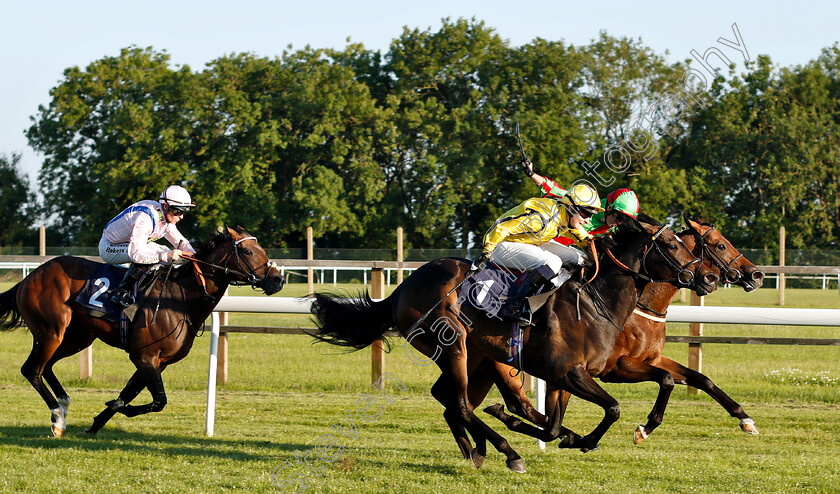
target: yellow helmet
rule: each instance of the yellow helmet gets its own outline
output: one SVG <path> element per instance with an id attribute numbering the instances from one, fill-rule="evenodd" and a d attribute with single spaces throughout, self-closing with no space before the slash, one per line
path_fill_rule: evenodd
<path id="1" fill-rule="evenodd" d="M 578 213 L 585 217 L 588 217 L 604 209 L 601 205 L 601 200 L 596 190 L 587 184 L 579 184 L 573 186 L 559 201 L 574 213 Z"/>

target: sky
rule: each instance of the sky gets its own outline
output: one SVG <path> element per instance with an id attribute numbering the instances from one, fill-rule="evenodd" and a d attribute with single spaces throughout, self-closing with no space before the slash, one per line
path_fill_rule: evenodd
<path id="1" fill-rule="evenodd" d="M 188 65 L 197 72 L 213 59 L 227 54 L 247 52 L 266 57 L 280 56 L 287 48 L 344 48 L 348 40 L 385 53 L 404 28 L 437 31 L 443 18 L 480 20 L 513 46 L 525 45 L 537 37 L 585 46 L 603 30 L 614 37 L 625 36 L 639 39 L 672 62 L 691 58 L 691 49 L 701 53 L 716 45 L 742 68 L 744 55 L 717 42 L 719 38 L 736 41 L 732 26 L 736 23 L 750 60 L 764 53 L 780 66 L 802 65 L 818 57 L 822 49 L 840 40 L 840 2 L 728 1 L 671 2 L 657 1 L 612 2 L 544 0 L 446 0 L 396 1 L 368 0 L 343 1 L 295 0 L 183 1 L 179 0 L 134 2 L 79 0 L 64 2 L 2 0 L 0 36 L 0 154 L 22 153 L 22 170 L 34 183 L 43 158 L 30 148 L 24 135 L 40 105 L 50 104 L 49 90 L 58 85 L 66 68 L 74 66 L 84 67 L 103 56 L 117 56 L 121 49 L 132 45 L 169 53 L 173 65 Z"/>

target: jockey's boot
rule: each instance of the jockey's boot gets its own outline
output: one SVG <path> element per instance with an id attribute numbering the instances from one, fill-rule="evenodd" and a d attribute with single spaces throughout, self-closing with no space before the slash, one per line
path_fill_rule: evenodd
<path id="1" fill-rule="evenodd" d="M 516 321 L 523 325 L 527 325 L 531 324 L 531 314 L 530 307 L 527 301 L 528 294 L 535 288 L 548 281 L 543 272 L 543 268 L 532 270 L 519 287 L 514 295 L 505 303 L 500 312 L 502 316 Z"/>
<path id="2" fill-rule="evenodd" d="M 114 303 L 118 304 L 124 308 L 127 308 L 136 302 L 132 290 L 134 284 L 139 280 L 143 273 L 143 265 L 131 263 L 122 280 L 116 288 L 111 291 L 111 299 Z"/>

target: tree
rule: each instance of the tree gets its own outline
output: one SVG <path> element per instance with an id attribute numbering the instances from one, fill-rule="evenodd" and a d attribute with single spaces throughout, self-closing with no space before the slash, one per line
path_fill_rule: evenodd
<path id="1" fill-rule="evenodd" d="M 188 66 L 175 71 L 168 67 L 168 55 L 154 52 L 150 49 L 127 48 L 117 57 L 107 57 L 91 63 L 84 71 L 75 66 L 65 70 L 63 81 L 50 92 L 52 99 L 48 107 L 39 106 L 39 115 L 26 134 L 31 146 L 46 155 L 39 177 L 44 191 L 46 215 L 58 218 L 53 227 L 75 243 L 92 245 L 98 241 L 103 226 L 121 209 L 140 199 L 155 198 L 170 184 L 192 185 L 194 181 L 190 168 L 190 156 L 183 145 L 189 138 L 191 131 L 189 116 L 194 98 L 185 84 L 192 76 Z"/>
<path id="2" fill-rule="evenodd" d="M 836 236 L 840 228 L 838 184 L 840 177 L 840 70 L 840 51 L 836 45 L 825 50 L 820 58 L 803 66 L 776 69 L 768 57 L 760 55 L 744 78 L 735 77 L 727 88 L 719 80 L 712 89 L 713 103 L 692 117 L 689 132 L 676 148 L 669 160 L 670 165 L 686 171 L 690 192 L 683 200 L 684 204 L 725 226 L 728 237 L 743 247 L 770 248 L 778 246 L 778 226 L 785 226 L 788 245 L 794 247 L 837 246 Z"/>
<path id="3" fill-rule="evenodd" d="M 0 209 L 4 223 L 3 227 L 0 231 L 0 246 L 21 246 L 24 241 L 29 239 L 29 229 L 36 204 L 29 186 L 28 177 L 19 170 L 20 154 L 12 154 L 11 157 L 0 155 Z"/>

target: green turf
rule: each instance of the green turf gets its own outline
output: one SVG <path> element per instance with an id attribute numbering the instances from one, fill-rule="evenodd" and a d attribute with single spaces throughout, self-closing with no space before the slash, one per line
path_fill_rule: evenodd
<path id="1" fill-rule="evenodd" d="M 836 492 L 840 476 L 840 349 L 832 347 L 704 344 L 703 372 L 744 407 L 755 420 L 762 434 L 750 437 L 739 430 L 736 421 L 707 396 L 689 396 L 681 386 L 674 391 L 663 425 L 638 447 L 632 444 L 632 430 L 645 420 L 657 391 L 655 384 L 603 385 L 622 405 L 622 415 L 593 453 L 562 451 L 551 445 L 542 453 L 530 439 L 511 432 L 485 415 L 487 422 L 508 439 L 525 460 L 529 471 L 521 476 L 506 470 L 503 456 L 491 450 L 484 468 L 476 470 L 461 456 L 441 416 L 442 409 L 427 393 L 437 374 L 434 368 L 417 366 L 403 354 L 403 340 L 395 339 L 385 367 L 406 389 L 386 388 L 394 401 L 388 404 L 370 385 L 370 351 L 347 354 L 333 346 L 312 345 L 306 336 L 230 334 L 230 382 L 219 386 L 215 437 L 203 435 L 208 337 L 198 339 L 191 355 L 164 373 L 169 402 L 164 412 L 131 418 L 117 416 L 94 438 L 82 433 L 106 400 L 114 398 L 134 369 L 123 351 L 94 343 L 94 377 L 78 380 L 78 358 L 68 358 L 55 367 L 73 400 L 65 439 L 48 438 L 49 412 L 18 371 L 32 343 L 25 329 L 0 335 L 0 492 L 206 492 L 236 490 L 251 492 L 293 492 L 296 482 L 280 490 L 273 482 L 306 472 L 297 459 L 309 453 L 310 469 L 307 492 L 688 492 Z M 786 336 L 840 338 L 839 328 L 751 327 L 706 324 L 704 334 Z M 706 305 L 776 306 L 777 291 L 767 289 L 749 295 L 738 289 L 720 290 L 707 298 Z M 839 307 L 840 297 L 835 290 L 787 290 L 787 306 Z M 573 398 L 564 424 L 582 433 L 592 429 L 603 412 L 592 405 Z M 308 325 L 304 316 L 233 314 L 232 324 Z M 321 462 L 312 447 L 328 434 L 336 438 L 335 461 Z M 365 422 L 355 409 L 367 397 L 382 414 Z M 685 363 L 687 345 L 667 344 L 665 354 Z M 348 412 L 358 429 L 351 438 L 329 427 L 347 425 Z M 292 285 L 278 295 L 304 296 L 306 285 Z M 686 334 L 688 325 L 669 325 L 671 334 Z M 250 289 L 236 289 L 235 295 L 251 295 Z M 494 390 L 487 403 L 499 400 Z M 151 399 L 145 391 L 137 402 Z"/>

